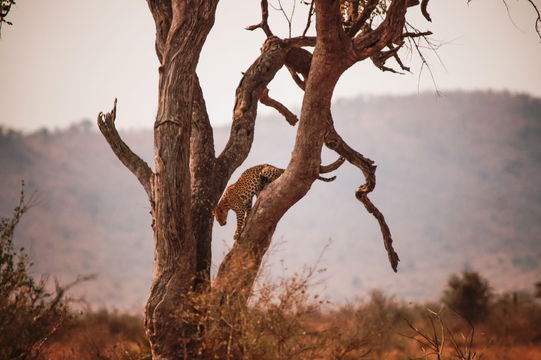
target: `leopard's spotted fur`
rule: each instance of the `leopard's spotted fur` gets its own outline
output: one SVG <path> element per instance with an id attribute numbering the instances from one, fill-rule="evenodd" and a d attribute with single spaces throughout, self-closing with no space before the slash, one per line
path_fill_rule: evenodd
<path id="1" fill-rule="evenodd" d="M 213 212 L 216 219 L 221 226 L 225 225 L 227 221 L 227 214 L 230 209 L 236 213 L 237 221 L 237 226 L 234 238 L 237 239 L 244 227 L 246 218 L 251 210 L 253 197 L 258 195 L 264 188 L 268 184 L 280 177 L 285 170 L 268 164 L 262 164 L 250 168 L 243 172 L 237 181 L 228 187 Z M 327 182 L 332 181 L 337 177 L 326 178 L 318 176 L 318 179 Z"/>

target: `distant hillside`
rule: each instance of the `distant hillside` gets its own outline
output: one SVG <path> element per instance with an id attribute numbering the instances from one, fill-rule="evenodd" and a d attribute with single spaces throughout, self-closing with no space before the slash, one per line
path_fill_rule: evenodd
<path id="1" fill-rule="evenodd" d="M 364 295 L 368 289 L 377 287 L 402 297 L 420 300 L 438 298 L 449 274 L 468 268 L 481 271 L 490 281 L 496 291 L 530 288 L 535 281 L 541 280 L 541 99 L 503 93 L 480 92 L 476 93 L 450 93 L 440 97 L 428 95 L 362 98 L 338 101 L 332 106 L 337 129 L 350 144 L 377 163 L 378 184 L 372 198 L 387 217 L 401 261 L 397 275 L 390 269 L 376 222 L 354 198 L 354 189 L 363 182 L 360 173 L 347 164 L 335 172 L 338 178 L 334 183 L 315 182 L 310 193 L 287 213 L 276 232 L 268 263 L 272 274 L 291 273 L 315 262 L 325 245 L 332 239 L 320 265 L 326 268 L 324 293 L 336 301 Z M 93 304 L 128 309 L 140 308 L 147 297 L 152 267 L 153 246 L 148 205 L 143 190 L 132 175 L 120 164 L 91 122 L 81 122 L 65 130 L 22 134 L 4 128 L 0 133 L 0 214 L 7 215 L 16 202 L 21 178 L 26 180 L 28 194 L 35 191 L 38 203 L 27 215 L 18 230 L 17 239 L 29 249 L 35 261 L 35 270 L 68 281 L 78 274 L 97 273 L 98 279 L 77 289 Z M 234 178 L 245 168 L 264 162 L 287 167 L 296 131 L 279 116 L 258 118 L 253 152 Z M 123 134 L 125 141 L 152 165 L 152 135 L 150 131 L 131 131 Z M 226 248 L 231 245 L 234 220 L 224 228 L 215 225 L 214 262 L 218 264 Z M 225 143 L 230 129 L 217 127 L 215 134 L 218 151 Z M 337 158 L 331 151 L 325 150 L 325 163 Z"/>

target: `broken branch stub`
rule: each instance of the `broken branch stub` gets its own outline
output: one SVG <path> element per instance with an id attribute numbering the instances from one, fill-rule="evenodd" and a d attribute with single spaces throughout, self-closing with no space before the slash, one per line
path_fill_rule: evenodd
<path id="1" fill-rule="evenodd" d="M 149 198 L 152 202 L 151 176 L 153 176 L 153 172 L 144 160 L 143 160 L 128 147 L 121 138 L 115 126 L 117 98 L 115 98 L 113 109 L 107 113 L 100 112 L 97 119 L 97 122 L 99 129 L 117 157 L 137 178 L 143 187 Z"/>

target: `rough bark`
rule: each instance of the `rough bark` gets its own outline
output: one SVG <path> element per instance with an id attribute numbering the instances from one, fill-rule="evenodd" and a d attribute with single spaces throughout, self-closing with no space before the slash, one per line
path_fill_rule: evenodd
<path id="1" fill-rule="evenodd" d="M 190 144 L 194 98 L 194 88 L 197 84 L 195 71 L 201 49 L 213 23 L 217 1 L 149 1 L 149 6 L 155 18 L 157 29 L 156 43 L 157 55 L 161 62 L 160 69 L 158 111 L 154 127 L 155 153 L 155 176 L 152 185 L 153 195 L 152 212 L 155 243 L 154 268 L 150 295 L 146 308 L 145 326 L 151 345 L 153 359 L 177 359 L 194 357 L 196 345 L 189 340 L 194 330 L 190 324 L 181 324 L 172 317 L 179 311 L 184 311 L 181 296 L 193 288 L 198 268 L 207 266 L 205 262 L 198 262 L 198 248 L 193 230 L 191 201 L 192 197 L 190 165 Z M 196 126 L 205 121 L 198 119 Z"/>
<path id="2" fill-rule="evenodd" d="M 213 220 L 212 211 L 216 204 L 225 185 L 218 179 L 214 175 L 216 163 L 213 134 L 206 108 L 201 87 L 196 77 L 194 94 L 190 157 L 190 167 L 192 192 L 191 197 L 192 223 L 193 232 L 197 245 L 197 257 L 196 262 L 197 282 L 196 286 L 208 286 L 210 281 L 211 247 Z"/>

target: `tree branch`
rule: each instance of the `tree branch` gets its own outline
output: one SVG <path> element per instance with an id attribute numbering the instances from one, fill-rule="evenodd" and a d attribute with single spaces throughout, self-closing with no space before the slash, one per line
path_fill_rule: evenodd
<path id="1" fill-rule="evenodd" d="M 268 1 L 266 0 L 261 0 L 261 7 L 262 19 L 260 23 L 246 27 L 245 29 L 248 30 L 252 31 L 258 28 L 261 28 L 265 33 L 267 37 L 268 38 L 272 36 L 273 36 L 273 34 L 268 24 Z"/>
<path id="2" fill-rule="evenodd" d="M 291 112 L 288 108 L 276 100 L 273 99 L 268 95 L 269 91 L 266 87 L 262 92 L 260 98 L 260 102 L 265 105 L 275 108 L 279 113 L 283 115 L 288 123 L 293 126 L 298 122 L 297 116 Z"/>
<path id="3" fill-rule="evenodd" d="M 301 47 L 307 47 L 305 46 L 314 47 L 316 44 L 316 37 L 309 36 L 307 37 L 303 36 L 301 37 L 296 37 L 288 38 L 283 40 L 285 46 L 290 47 L 288 48 Z"/>
<path id="4" fill-rule="evenodd" d="M 428 31 L 424 32 L 406 32 L 402 34 L 402 38 L 412 38 L 429 36 L 433 34 L 431 31 Z"/>
<path id="5" fill-rule="evenodd" d="M 302 37 L 306 37 L 305 36 L 309 29 L 311 25 L 311 20 L 314 13 L 314 8 L 315 0 L 311 0 L 310 5 L 310 6 L 307 18 L 307 22 L 304 30 L 302 34 Z"/>
<path id="6" fill-rule="evenodd" d="M 321 174 L 328 173 L 333 171 L 337 169 L 344 163 L 345 159 L 344 157 L 340 156 L 337 160 L 332 163 L 328 165 L 322 166 L 324 165 L 320 165 L 319 172 Z"/>
<path id="7" fill-rule="evenodd" d="M 359 31 L 365 23 L 368 20 L 378 4 L 380 0 L 368 0 L 367 4 L 364 7 L 361 13 L 357 19 L 355 19 L 356 11 L 352 14 L 352 20 L 354 21 L 352 25 L 348 31 L 348 35 L 353 38 Z M 358 7 L 358 0 L 356 3 Z"/>
<path id="8" fill-rule="evenodd" d="M 375 188 L 376 182 L 375 172 L 376 168 L 372 160 L 365 157 L 350 147 L 340 136 L 336 131 L 333 124 L 332 118 L 330 118 L 325 136 L 325 145 L 336 152 L 362 171 L 366 182 L 356 189 L 355 196 L 378 221 L 383 238 L 385 247 L 392 268 L 396 273 L 399 258 L 392 245 L 392 238 L 389 228 L 383 215 L 367 196 Z"/>
<path id="9" fill-rule="evenodd" d="M 104 115 L 101 111 L 97 118 L 97 123 L 101 132 L 109 144 L 111 148 L 120 161 L 135 175 L 145 190 L 151 202 L 153 198 L 152 193 L 151 180 L 153 173 L 149 166 L 124 143 L 119 134 L 115 126 L 117 98 L 115 98 L 113 109 Z"/>
<path id="10" fill-rule="evenodd" d="M 427 8 L 429 1 L 430 0 L 422 0 L 421 3 L 421 11 L 424 17 L 430 22 L 432 21 L 429 13 L 428 12 Z M 528 0 L 530 1 L 532 0 Z"/>
<path id="11" fill-rule="evenodd" d="M 273 78 L 280 68 L 284 65 L 286 57 L 286 49 L 283 45 L 283 41 L 274 36 L 267 39 L 262 48 L 262 53 L 254 62 L 245 73 L 236 90 L 236 100 L 233 115 L 233 120 L 229 139 L 223 151 L 218 157 L 217 161 L 221 172 L 220 176 L 229 178 L 234 171 L 246 158 L 251 148 L 254 134 L 255 120 L 257 113 L 257 105 L 263 91 Z"/>
<path id="12" fill-rule="evenodd" d="M 537 17 L 535 21 L 535 29 L 539 37 L 541 37 L 541 31 L 539 25 L 540 23 L 541 25 L 541 15 L 538 8 L 534 2 L 532 1 L 534 0 L 526 0 L 530 3 L 537 15 Z M 427 2 L 428 2 L 428 0 L 424 0 Z"/>
<path id="13" fill-rule="evenodd" d="M 394 271 L 396 272 L 399 258 L 392 246 L 392 239 L 389 228 L 382 213 L 377 208 L 366 195 L 375 188 L 376 183 L 375 172 L 375 166 L 372 160 L 365 157 L 347 145 L 341 137 L 339 136 L 334 127 L 331 115 L 329 115 L 329 123 L 327 131 L 325 135 L 325 142 L 326 146 L 334 150 L 340 155 L 345 158 L 352 164 L 360 168 L 364 175 L 366 182 L 357 189 L 356 193 L 356 197 L 365 207 L 378 221 L 383 236 L 385 248 L 388 254 L 389 260 Z M 295 52 L 290 51 L 285 63 L 295 71 L 302 74 L 306 78 L 308 78 L 310 70 L 312 58 L 312 54 L 304 49 L 295 49 Z"/>
<path id="14" fill-rule="evenodd" d="M 405 17 L 408 5 L 407 0 L 393 0 L 389 7 L 384 20 L 375 30 L 359 34 L 353 38 L 353 47 L 357 56 L 357 61 L 361 61 L 376 54 L 387 46 L 395 43 L 399 45 L 403 42 L 402 33 L 405 23 Z"/>
<path id="15" fill-rule="evenodd" d="M 399 74 L 404 74 L 386 66 L 385 65 L 386 61 L 392 56 L 400 66 L 402 70 L 410 72 L 410 68 L 404 65 L 401 59 L 398 55 L 398 52 L 402 46 L 394 47 L 392 44 L 388 44 L 389 50 L 387 51 L 382 51 L 370 57 L 374 65 L 383 71 L 388 71 Z"/>

